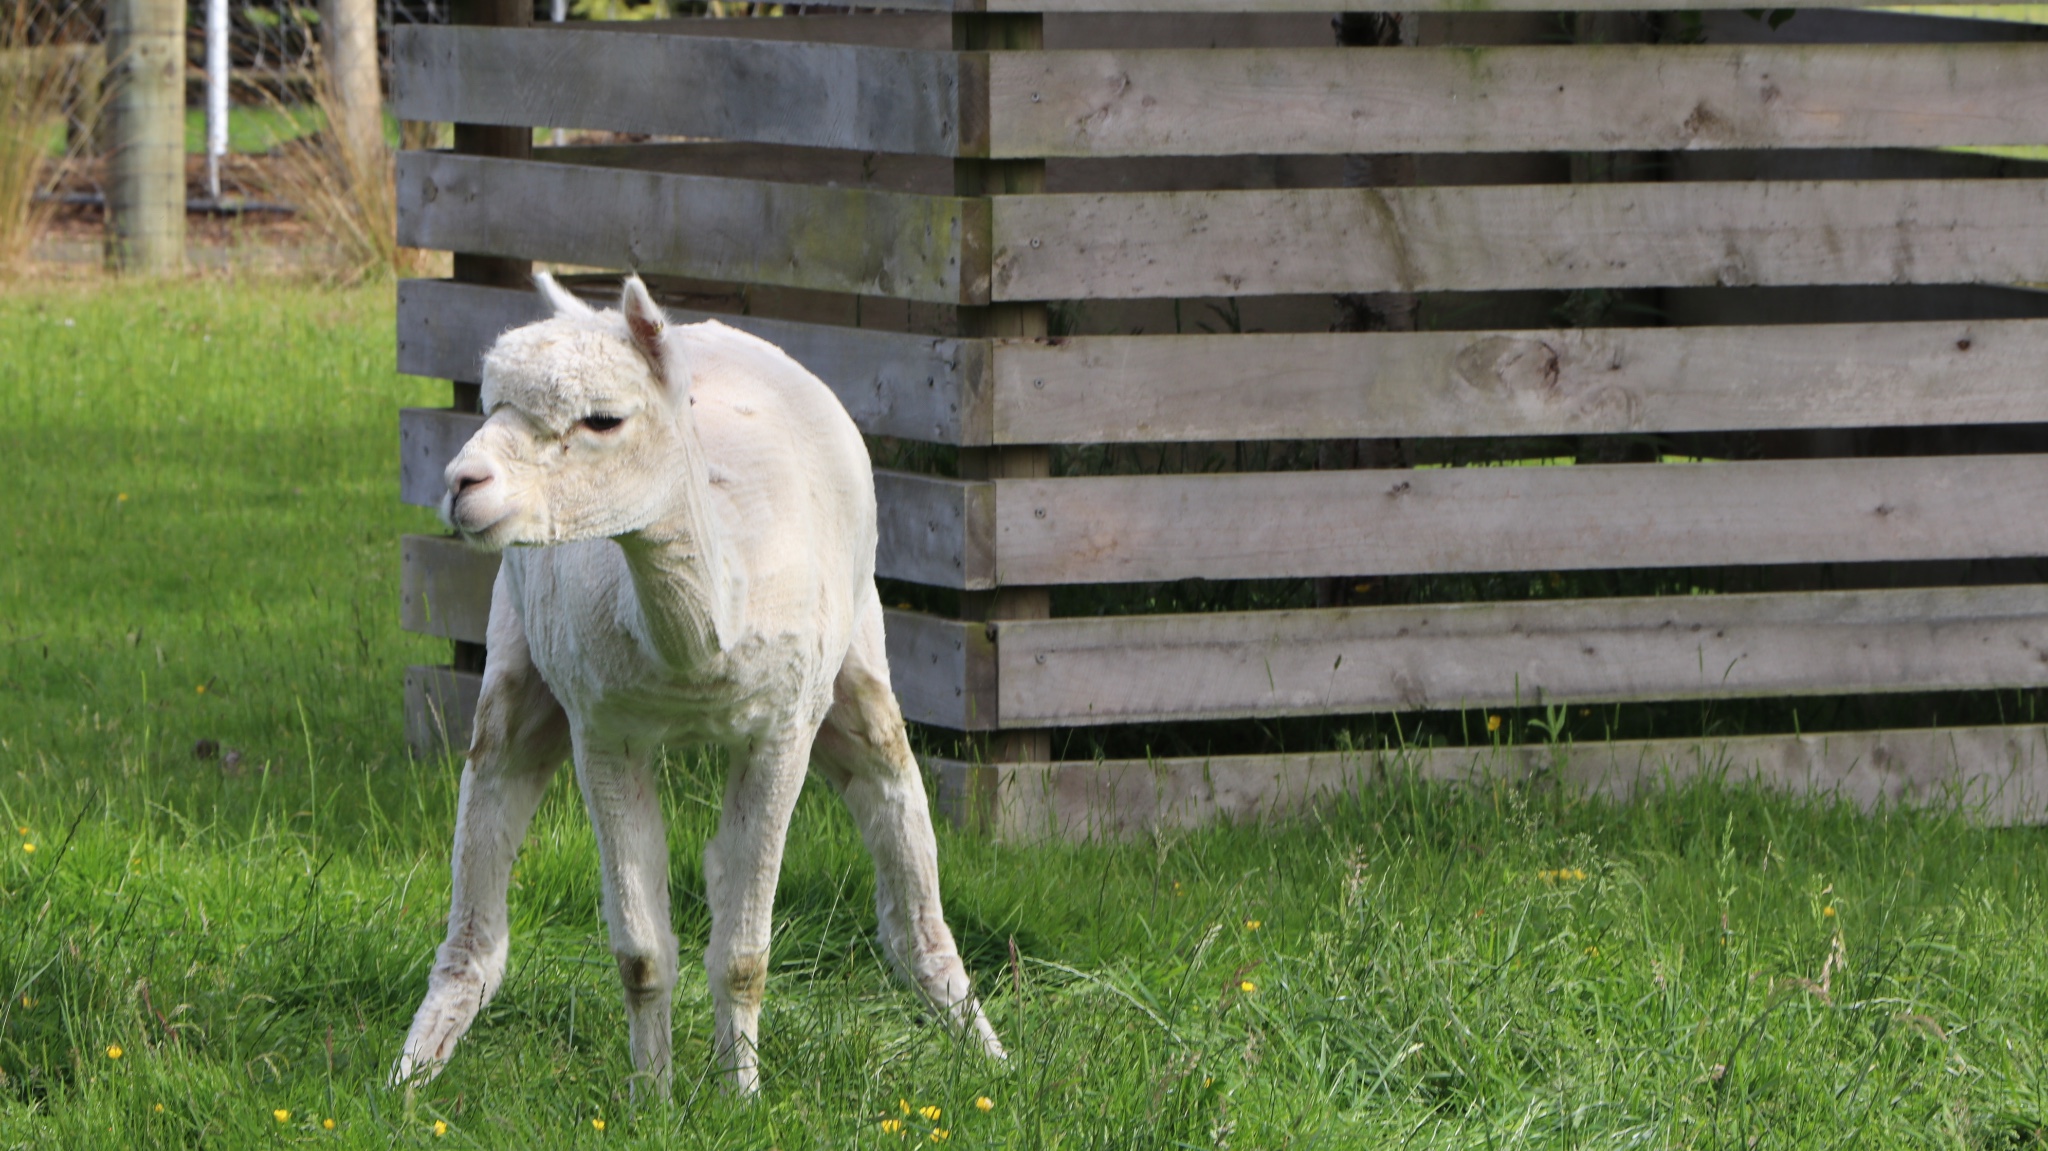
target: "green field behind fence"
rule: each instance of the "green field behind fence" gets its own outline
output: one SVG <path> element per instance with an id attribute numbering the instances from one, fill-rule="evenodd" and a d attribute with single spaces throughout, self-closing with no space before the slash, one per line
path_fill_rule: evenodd
<path id="1" fill-rule="evenodd" d="M 677 925 L 686 955 L 677 1003 L 678 1103 L 631 1112 L 620 1089 L 629 1068 L 613 967 L 597 923 L 594 853 L 579 802 L 559 778 L 517 870 L 511 976 L 444 1077 L 409 1101 L 378 1086 L 420 993 L 445 908 L 453 765 L 409 762 L 400 733 L 399 675 L 440 649 L 397 628 L 397 536 L 430 520 L 398 503 L 392 448 L 399 405 L 444 402 L 445 387 L 394 374 L 388 288 L 341 295 L 276 283 L 19 290 L 0 302 L 0 820 L 0 1146 L 900 1146 L 1021 1147 L 2026 1147 L 2048 1140 L 2048 842 L 2038 830 L 1978 830 L 1961 813 L 1863 815 L 1704 784 L 1623 809 L 1508 786 L 1452 790 L 1397 782 L 1284 831 L 1220 830 L 1114 846 L 997 847 L 941 833 L 950 915 L 1014 1059 L 1001 1069 L 962 1054 L 888 978 L 874 946 L 871 878 L 849 821 L 818 788 L 802 801 L 780 892 L 759 1104 L 735 1104 L 710 1086 L 699 851 L 716 809 L 717 765 L 678 753 L 667 771 Z"/>

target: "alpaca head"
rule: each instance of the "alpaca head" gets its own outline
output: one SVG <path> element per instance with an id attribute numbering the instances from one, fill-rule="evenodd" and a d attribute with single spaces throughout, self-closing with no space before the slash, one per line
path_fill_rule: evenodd
<path id="1" fill-rule="evenodd" d="M 667 323 L 637 275 L 626 280 L 619 311 L 594 311 L 543 274 L 535 277 L 540 293 L 555 307 L 553 317 L 503 334 L 484 357 L 480 394 L 487 420 L 446 468 L 442 518 L 471 545 L 490 550 L 624 535 L 647 527 L 673 505 L 674 486 L 689 475 L 689 374 L 678 349 L 665 340 Z"/>

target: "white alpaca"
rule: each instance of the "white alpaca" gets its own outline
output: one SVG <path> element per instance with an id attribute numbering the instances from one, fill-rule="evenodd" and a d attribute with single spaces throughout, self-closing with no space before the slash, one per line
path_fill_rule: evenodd
<path id="1" fill-rule="evenodd" d="M 620 312 L 597 313 L 540 275 L 535 280 L 557 314 L 501 336 L 484 361 L 481 396 L 488 419 L 448 467 L 444 519 L 474 547 L 505 551 L 490 610 L 487 665 L 459 797 L 448 932 L 393 1076 L 397 1083 L 435 1074 L 503 977 L 508 951 L 507 887 L 513 858 L 554 770 L 571 753 L 599 847 L 605 917 L 624 990 L 635 1073 L 666 1093 L 671 1075 L 671 1003 L 679 948 L 670 926 L 668 857 L 652 761 L 663 744 L 718 743 L 731 759 L 718 833 L 704 847 L 711 925 L 705 961 L 715 1012 L 714 1048 L 738 1091 L 757 1089 L 756 1032 L 769 961 L 771 912 L 789 821 L 808 764 L 842 795 L 875 861 L 881 943 L 899 973 L 993 1058 L 1004 1052 L 975 999 L 940 906 L 934 838 L 922 783 L 890 684 L 874 569 L 877 512 L 870 464 L 856 427 L 826 386 L 771 344 L 714 322 L 670 328 L 637 277 L 626 280 Z"/>

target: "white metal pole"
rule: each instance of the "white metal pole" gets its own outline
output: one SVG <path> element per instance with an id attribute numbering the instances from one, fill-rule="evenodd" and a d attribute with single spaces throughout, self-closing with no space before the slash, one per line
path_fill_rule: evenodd
<path id="1" fill-rule="evenodd" d="M 207 182 L 209 195 L 217 205 L 221 197 L 220 168 L 228 147 L 229 81 L 230 76 L 228 0 L 207 0 L 206 17 L 206 132 Z"/>

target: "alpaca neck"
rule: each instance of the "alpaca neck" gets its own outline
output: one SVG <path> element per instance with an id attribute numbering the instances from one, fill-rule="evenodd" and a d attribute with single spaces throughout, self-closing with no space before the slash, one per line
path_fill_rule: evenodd
<path id="1" fill-rule="evenodd" d="M 645 637 L 661 659 L 673 667 L 702 668 L 719 660 L 737 638 L 741 615 L 743 586 L 724 540 L 724 530 L 711 503 L 708 470 L 698 447 L 694 426 L 685 427 L 684 459 L 670 474 L 677 476 L 666 512 L 646 527 L 618 538 L 627 560 Z"/>

